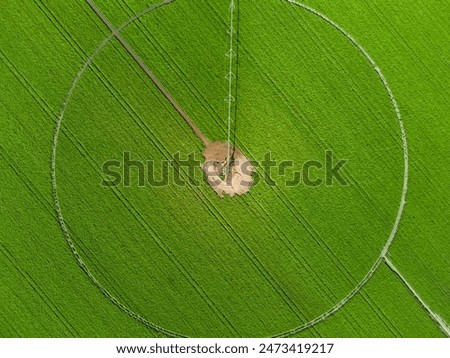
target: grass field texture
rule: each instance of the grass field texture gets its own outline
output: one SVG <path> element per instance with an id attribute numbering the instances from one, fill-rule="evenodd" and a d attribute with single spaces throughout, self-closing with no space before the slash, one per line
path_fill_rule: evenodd
<path id="1" fill-rule="evenodd" d="M 73 243 L 97 285 L 78 266 L 57 221 L 51 183 L 50 164 L 55 125 L 63 103 L 77 73 L 109 33 L 85 1 L 37 1 L 26 5 L 9 2 L 1 9 L 0 70 L 1 166 L 4 180 L 1 191 L 1 294 L 0 336 L 160 336 L 165 334 L 137 321 L 135 315 L 177 334 L 192 336 L 272 336 L 300 327 L 338 305 L 364 278 L 376 262 L 391 233 L 399 209 L 405 170 L 400 126 L 387 91 L 365 56 L 341 33 L 311 12 L 281 0 L 238 2 L 239 42 L 237 81 L 236 143 L 252 160 L 261 160 L 269 150 L 275 160 L 324 160 L 325 150 L 332 150 L 335 158 L 349 160 L 344 170 L 348 186 L 285 187 L 281 175 L 274 174 L 275 188 L 262 181 L 245 196 L 219 199 L 207 184 L 138 188 L 135 176 L 130 187 L 102 188 L 102 163 L 130 152 L 134 160 L 166 160 L 179 151 L 183 157 L 194 151 L 200 159 L 203 146 L 116 39 L 111 39 L 79 79 L 65 111 L 57 147 L 56 169 L 58 200 Z M 342 26 L 367 50 L 386 76 L 402 111 L 409 145 L 409 187 L 405 211 L 388 256 L 416 292 L 443 321 L 450 322 L 450 263 L 448 186 L 448 106 L 449 96 L 447 3 L 435 0 L 431 2 L 306 2 Z M 176 0 L 137 19 L 121 33 L 210 140 L 226 140 L 226 115 L 229 2 Z M 372 278 L 351 300 L 325 320 L 299 332 L 294 336 L 442 337 L 445 333 L 390 268 L 382 262 Z M 149 1 L 99 1 L 95 3 L 117 27 L 153 3 Z M 107 299 L 106 291 L 118 301 Z"/>

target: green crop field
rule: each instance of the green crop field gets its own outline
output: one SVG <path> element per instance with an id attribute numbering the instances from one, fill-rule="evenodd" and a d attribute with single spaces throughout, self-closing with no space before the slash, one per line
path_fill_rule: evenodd
<path id="1" fill-rule="evenodd" d="M 200 163 L 191 169 L 182 165 L 192 153 L 201 164 L 204 146 L 184 120 L 87 2 L 50 0 L 4 1 L 0 10 L 0 167 L 2 178 L 0 193 L 0 337 L 441 337 L 450 336 L 450 226 L 449 211 L 450 109 L 450 2 L 443 0 L 396 1 L 244 0 L 225 1 L 177 0 L 162 2 L 151 0 L 94 1 L 97 8 L 105 15 L 147 67 L 153 73 L 208 140 L 226 142 L 228 137 L 257 166 L 254 185 L 242 196 L 220 198 L 206 181 Z M 113 160 L 122 180 L 118 185 L 101 185 L 113 177 L 104 167 Z M 327 174 L 342 161 L 342 180 Z M 150 178 L 168 180 L 162 185 L 152 184 Z M 132 164 L 127 182 L 125 161 Z M 271 170 L 264 163 L 269 159 L 275 163 Z"/>

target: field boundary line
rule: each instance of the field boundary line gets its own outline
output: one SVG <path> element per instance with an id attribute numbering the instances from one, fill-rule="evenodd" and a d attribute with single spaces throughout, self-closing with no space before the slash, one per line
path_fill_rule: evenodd
<path id="1" fill-rule="evenodd" d="M 395 274 L 406 287 L 427 313 L 431 319 L 435 321 L 443 333 L 448 337 L 450 337 L 450 326 L 445 320 L 432 310 L 428 304 L 424 301 L 418 293 L 401 273 L 388 257 L 384 256 L 384 261 L 392 272 Z"/>

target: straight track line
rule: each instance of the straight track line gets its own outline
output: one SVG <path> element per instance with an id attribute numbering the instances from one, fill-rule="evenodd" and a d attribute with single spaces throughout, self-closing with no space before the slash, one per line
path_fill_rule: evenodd
<path id="1" fill-rule="evenodd" d="M 392 272 L 396 274 L 396 275 L 408 289 L 417 301 L 418 301 L 428 314 L 437 324 L 443 333 L 448 337 L 450 337 L 450 326 L 445 320 L 432 310 L 428 304 L 422 299 L 418 293 L 401 273 L 392 262 L 390 259 L 385 256 L 384 259 L 385 262 Z"/>

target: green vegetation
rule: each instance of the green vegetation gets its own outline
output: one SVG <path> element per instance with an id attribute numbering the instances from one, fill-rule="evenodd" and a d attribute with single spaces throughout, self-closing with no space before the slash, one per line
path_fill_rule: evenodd
<path id="1" fill-rule="evenodd" d="M 194 151 L 200 159 L 203 145 L 114 38 L 103 48 L 79 80 L 65 112 L 57 148 L 56 172 L 59 203 L 76 250 L 101 286 L 132 312 L 163 328 L 188 336 L 271 336 L 303 325 L 332 308 L 357 286 L 373 266 L 390 235 L 399 206 L 403 182 L 403 153 L 400 128 L 389 95 L 368 61 L 348 39 L 317 16 L 284 1 L 239 1 L 239 60 L 236 132 L 237 145 L 250 158 L 260 162 L 269 150 L 275 160 L 293 160 L 297 166 L 308 160 L 325 161 L 325 150 L 333 150 L 335 160 L 348 159 L 343 173 L 349 185 L 285 187 L 282 176 L 274 172 L 275 187 L 261 180 L 246 196 L 220 199 L 207 184 L 179 186 L 172 182 L 166 187 L 138 187 L 136 175 L 129 187 L 108 188 L 101 186 L 103 162 L 120 158 L 125 150 L 136 160 L 166 161 L 179 151 L 183 158 Z M 122 311 L 93 284 L 76 263 L 57 222 L 50 183 L 50 163 L 53 132 L 62 103 L 79 69 L 109 33 L 85 2 L 38 1 L 28 6 L 9 3 L 2 10 L 0 49 L 0 116 L 3 126 L 0 138 L 0 167 L 4 178 L 0 196 L 1 229 L 0 256 L 1 303 L 0 336 L 160 336 Z M 410 148 L 410 185 L 407 207 L 390 254 L 413 287 L 439 315 L 449 322 L 449 259 L 448 182 L 443 169 L 450 150 L 446 142 L 448 89 L 448 31 L 434 27 L 444 22 L 445 5 L 421 1 L 398 5 L 383 5 L 378 1 L 356 4 L 350 1 L 328 4 L 309 0 L 310 4 L 348 30 L 376 61 L 392 86 L 404 117 Z M 121 33 L 210 140 L 226 140 L 226 98 L 228 2 L 177 0 L 138 19 Z M 394 274 L 382 265 L 367 285 L 337 313 L 297 336 L 443 336 L 440 330 Z M 96 3 L 117 27 L 147 7 L 152 2 L 122 0 L 114 3 L 104 0 Z"/>

